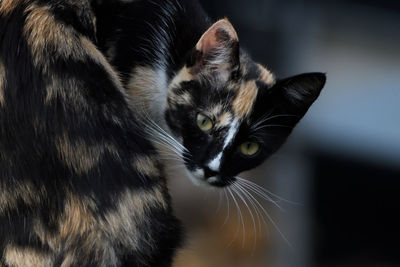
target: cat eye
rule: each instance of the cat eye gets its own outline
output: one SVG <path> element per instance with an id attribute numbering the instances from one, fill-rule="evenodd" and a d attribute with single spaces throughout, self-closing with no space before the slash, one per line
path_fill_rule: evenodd
<path id="1" fill-rule="evenodd" d="M 252 156 L 256 154 L 259 150 L 259 144 L 254 142 L 245 142 L 240 145 L 240 151 L 243 155 L 248 156 Z"/>
<path id="2" fill-rule="evenodd" d="M 213 124 L 212 120 L 208 117 L 200 113 L 197 116 L 197 125 L 202 131 L 206 132 L 212 129 L 213 128 Z"/>

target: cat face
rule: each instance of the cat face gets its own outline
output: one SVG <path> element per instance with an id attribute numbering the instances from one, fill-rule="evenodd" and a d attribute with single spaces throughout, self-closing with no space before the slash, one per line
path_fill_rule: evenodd
<path id="1" fill-rule="evenodd" d="M 165 115 L 167 123 L 175 135 L 181 139 L 185 148 L 182 157 L 193 181 L 197 184 L 204 184 L 216 186 L 226 186 L 233 182 L 238 173 L 253 168 L 261 163 L 281 146 L 297 123 L 304 115 L 310 106 L 318 96 L 325 82 L 325 75 L 321 73 L 308 73 L 276 81 L 272 73 L 259 64 L 252 61 L 245 53 L 240 50 L 237 34 L 228 20 L 224 19 L 217 22 L 204 33 L 190 55 L 187 62 L 170 83 L 168 91 L 167 109 Z"/>

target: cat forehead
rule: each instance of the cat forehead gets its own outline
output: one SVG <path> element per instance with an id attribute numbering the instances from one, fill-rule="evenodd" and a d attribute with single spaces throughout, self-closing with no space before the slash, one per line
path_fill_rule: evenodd
<path id="1" fill-rule="evenodd" d="M 260 64 L 254 63 L 245 58 L 244 60 L 242 57 L 241 62 L 240 73 L 242 78 L 238 84 L 234 85 L 236 90 L 236 94 L 233 100 L 232 104 L 232 108 L 235 114 L 240 118 L 246 118 L 250 114 L 253 107 L 259 90 L 272 87 L 275 83 L 275 79 L 274 75 L 270 71 Z M 262 83 L 262 88 L 258 87 Z"/>
<path id="2" fill-rule="evenodd" d="M 200 89 L 204 95 L 202 97 L 208 100 L 207 106 L 208 112 L 212 116 L 216 118 L 221 113 L 229 111 L 231 115 L 225 115 L 224 118 L 233 117 L 240 119 L 248 117 L 252 110 L 259 90 L 265 88 L 271 87 L 275 82 L 275 77 L 271 72 L 261 65 L 253 63 L 247 65 L 245 60 L 239 69 L 238 79 L 230 79 L 226 82 L 222 82 L 218 79 L 218 75 L 214 75 L 209 73 L 206 75 L 202 74 L 194 75 L 188 67 L 183 67 L 174 78 L 170 84 L 171 88 L 180 88 L 183 82 L 196 82 L 199 88 L 203 87 L 205 89 Z M 184 93 L 180 92 L 178 98 L 185 98 L 183 102 L 195 104 L 193 103 L 197 101 L 187 101 L 190 97 L 188 92 Z M 179 90 L 172 90 L 172 92 L 179 92 Z M 258 86 L 263 83 L 262 88 Z M 222 120 L 227 122 L 227 119 Z M 182 103 L 182 101 L 177 102 Z"/>

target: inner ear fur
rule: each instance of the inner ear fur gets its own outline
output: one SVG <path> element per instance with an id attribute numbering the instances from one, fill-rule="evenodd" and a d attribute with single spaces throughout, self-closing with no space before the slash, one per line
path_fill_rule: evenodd
<path id="1" fill-rule="evenodd" d="M 204 54 L 207 54 L 214 49 L 223 47 L 228 49 L 232 43 L 238 42 L 238 37 L 236 32 L 229 20 L 225 18 L 220 20 L 215 23 L 203 34 L 198 42 L 195 47 L 196 49 Z"/>
<path id="2" fill-rule="evenodd" d="M 239 59 L 239 42 L 237 34 L 231 23 L 230 23 L 228 19 L 221 19 L 213 24 L 201 37 L 194 48 L 194 61 L 193 63 L 195 68 L 194 72 L 200 71 L 206 69 L 225 69 L 237 64 Z"/>

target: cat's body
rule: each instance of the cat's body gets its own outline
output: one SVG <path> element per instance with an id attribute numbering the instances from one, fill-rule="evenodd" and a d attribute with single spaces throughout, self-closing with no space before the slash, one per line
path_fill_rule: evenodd
<path id="1" fill-rule="evenodd" d="M 195 0 L 162 0 L 1 0 L 0 5 L 0 261 L 3 266 L 169 266 L 180 239 L 179 223 L 172 214 L 163 168 L 153 144 L 148 139 L 147 125 L 143 125 L 143 116 L 156 121 L 181 140 L 179 152 L 195 182 L 224 186 L 234 182 L 236 173 L 256 167 L 278 149 L 318 95 L 325 81 L 323 74 L 306 74 L 279 81 L 266 69 L 252 61 L 239 47 L 238 38 L 231 24 L 225 19 L 212 24 Z M 120 82 L 111 65 L 116 67 L 130 96 L 130 105 Z M 93 44 L 95 39 L 110 60 L 111 66 Z"/>
<path id="2" fill-rule="evenodd" d="M 280 147 L 296 124 L 300 120 L 317 97 L 325 82 L 325 75 L 321 73 L 309 73 L 295 76 L 278 81 L 269 70 L 251 60 L 248 54 L 239 47 L 239 40 L 235 30 L 226 18 L 213 24 L 196 0 L 151 0 L 127 1 L 99 0 L 94 9 L 98 20 L 97 34 L 99 46 L 119 73 L 130 97 L 130 102 L 133 106 L 140 107 L 144 116 L 148 117 L 174 136 L 173 140 L 165 135 L 155 141 L 173 144 L 173 149 L 183 161 L 192 181 L 197 184 L 225 186 L 233 182 L 239 172 L 251 169 L 260 164 Z"/>
<path id="3" fill-rule="evenodd" d="M 196 0 L 184 1 L 177 0 L 157 1 L 113 1 L 105 0 L 94 6 L 95 13 L 97 20 L 97 37 L 99 46 L 121 77 L 134 106 L 142 106 L 149 115 L 160 124 L 165 123 L 164 114 L 167 98 L 167 87 L 178 70 L 183 67 L 187 54 L 212 23 Z"/>
<path id="4" fill-rule="evenodd" d="M 95 34 L 92 13 L 88 2 L 71 0 L 64 1 L 28 0 L 2 0 L 0 4 L 0 263 L 1 267 L 28 266 L 42 267 L 55 266 L 170 266 L 173 253 L 180 240 L 179 223 L 172 214 L 162 166 L 158 160 L 157 153 L 138 124 L 134 112 L 129 107 L 120 81 L 112 68 L 92 42 Z"/>

